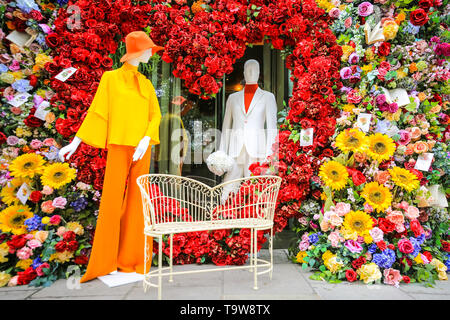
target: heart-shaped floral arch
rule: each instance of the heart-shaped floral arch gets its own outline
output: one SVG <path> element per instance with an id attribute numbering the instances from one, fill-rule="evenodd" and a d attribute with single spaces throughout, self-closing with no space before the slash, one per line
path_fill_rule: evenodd
<path id="1" fill-rule="evenodd" d="M 54 61 L 45 65 L 51 76 L 51 87 L 56 93 L 50 103 L 58 116 L 56 129 L 63 139 L 69 140 L 78 130 L 95 93 L 100 78 L 103 72 L 112 68 L 113 61 L 110 55 L 116 52 L 119 44 L 129 32 L 137 30 L 148 30 L 155 43 L 165 47 L 161 58 L 172 65 L 174 76 L 182 79 L 189 91 L 205 99 L 213 97 L 220 91 L 224 74 L 229 74 L 233 69 L 234 62 L 244 55 L 247 44 L 264 41 L 271 42 L 274 48 L 283 50 L 293 83 L 293 94 L 289 101 L 287 117 L 280 129 L 278 137 L 278 148 L 268 162 L 251 168 L 254 174 L 275 169 L 283 179 L 279 196 L 274 228 L 276 232 L 283 230 L 289 218 L 300 215 L 299 209 L 301 201 L 311 194 L 311 179 L 323 157 L 333 155 L 327 145 L 335 130 L 335 92 L 341 88 L 339 68 L 342 51 L 328 25 L 330 17 L 312 0 L 242 0 L 188 1 L 184 0 L 162 1 L 130 1 L 83 0 L 69 2 L 68 6 L 60 9 L 55 24 L 55 32 L 46 37 L 47 44 L 56 51 Z M 245 264 L 250 240 L 247 230 L 221 230 L 210 233 L 195 233 L 180 235 L 175 240 L 175 263 L 203 262 L 210 259 L 217 264 Z M 106 151 L 93 148 L 83 144 L 71 160 L 78 170 L 78 180 L 93 185 L 96 189 L 101 190 L 106 162 Z M 301 148 L 298 137 L 300 129 L 314 128 L 314 144 Z M 61 70 L 71 66 L 79 70 L 65 83 L 54 78 Z M 262 233 L 260 237 L 262 243 L 264 238 Z"/>

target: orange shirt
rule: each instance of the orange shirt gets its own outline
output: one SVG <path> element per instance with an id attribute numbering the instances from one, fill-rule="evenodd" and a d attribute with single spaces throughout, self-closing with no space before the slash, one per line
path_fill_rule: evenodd
<path id="1" fill-rule="evenodd" d="M 250 105 L 254 95 L 258 87 L 258 84 L 246 84 L 244 90 L 244 97 L 245 109 L 247 113 Z"/>

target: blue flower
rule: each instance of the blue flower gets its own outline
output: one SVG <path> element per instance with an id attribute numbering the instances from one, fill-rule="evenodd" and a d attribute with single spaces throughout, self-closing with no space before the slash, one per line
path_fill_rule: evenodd
<path id="1" fill-rule="evenodd" d="M 30 13 L 33 10 L 41 11 L 39 9 L 39 7 L 35 2 L 34 0 L 16 0 L 16 4 L 18 8 L 22 11 L 26 13 Z"/>
<path id="2" fill-rule="evenodd" d="M 26 219 L 24 222 L 25 226 L 26 224 L 27 230 L 28 232 L 36 230 L 42 230 L 44 226 L 41 222 L 41 217 L 36 215 L 31 218 Z"/>
<path id="3" fill-rule="evenodd" d="M 34 269 L 35 269 L 41 265 L 42 263 L 41 259 L 42 258 L 38 257 L 34 259 L 31 265 L 33 268 Z"/>
<path id="4" fill-rule="evenodd" d="M 373 244 L 369 246 L 368 251 L 369 253 L 373 254 L 377 249 L 377 248 L 376 244 Z"/>
<path id="5" fill-rule="evenodd" d="M 0 64 L 0 73 L 4 73 L 8 71 L 8 67 L 4 64 Z"/>
<path id="6" fill-rule="evenodd" d="M 49 152 L 43 152 L 43 153 L 48 160 L 51 161 L 55 160 L 59 157 L 58 156 L 59 149 L 53 146 L 51 146 L 49 150 Z"/>
<path id="7" fill-rule="evenodd" d="M 447 258 L 444 262 L 444 263 L 447 267 L 447 271 L 445 272 L 449 273 L 450 271 L 450 254 L 447 254 Z"/>
<path id="8" fill-rule="evenodd" d="M 71 202 L 70 206 L 73 207 L 76 212 L 79 212 L 85 209 L 88 203 L 88 201 L 85 197 L 81 197 L 76 200 L 72 202 Z"/>
<path id="9" fill-rule="evenodd" d="M 403 31 L 406 32 L 410 33 L 414 35 L 418 33 L 420 29 L 420 26 L 415 26 L 409 21 L 407 26 L 403 28 Z"/>
<path id="10" fill-rule="evenodd" d="M 421 249 L 421 244 L 416 238 L 412 237 L 410 237 L 410 240 L 413 245 L 414 249 L 414 251 L 410 254 L 414 257 L 415 257 L 420 253 Z"/>
<path id="11" fill-rule="evenodd" d="M 374 254 L 373 257 L 372 261 L 374 262 L 381 268 L 387 269 L 391 267 L 394 263 L 396 259 L 395 253 L 392 249 L 387 249 L 382 252 L 383 253 L 378 254 Z"/>
<path id="12" fill-rule="evenodd" d="M 34 88 L 30 85 L 30 81 L 29 80 L 21 79 L 16 81 L 12 84 L 13 89 L 14 89 L 19 92 L 22 93 L 32 90 Z"/>
<path id="13" fill-rule="evenodd" d="M 315 244 L 318 240 L 319 236 L 318 234 L 310 234 L 312 235 L 308 235 L 310 236 L 308 237 L 311 244 Z"/>

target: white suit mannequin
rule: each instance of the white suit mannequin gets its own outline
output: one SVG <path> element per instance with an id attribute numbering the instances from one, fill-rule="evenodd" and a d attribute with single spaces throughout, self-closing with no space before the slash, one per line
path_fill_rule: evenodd
<path id="1" fill-rule="evenodd" d="M 247 112 L 246 113 L 244 102 L 244 89 L 230 95 L 226 103 L 226 108 L 219 150 L 224 152 L 235 159 L 236 163 L 230 171 L 225 174 L 224 182 L 250 176 L 249 165 L 258 161 L 264 161 L 268 156 L 272 154 L 271 148 L 275 140 L 277 133 L 277 106 L 274 94 L 270 92 L 257 88 L 255 92 Z M 246 85 L 257 84 L 259 76 L 259 65 L 258 61 L 251 59 L 244 64 L 244 76 Z"/>
<path id="2" fill-rule="evenodd" d="M 79 137 L 75 136 L 71 143 L 64 147 L 60 149 L 59 154 L 59 159 L 63 162 L 69 159 L 76 150 L 82 141 Z M 145 154 L 147 150 L 150 143 L 151 138 L 145 135 L 140 141 L 133 155 L 133 161 L 140 160 Z M 138 66 L 140 62 L 147 63 L 152 55 L 152 49 L 147 49 L 142 55 L 136 58 L 129 60 L 128 63 L 134 66 Z"/>

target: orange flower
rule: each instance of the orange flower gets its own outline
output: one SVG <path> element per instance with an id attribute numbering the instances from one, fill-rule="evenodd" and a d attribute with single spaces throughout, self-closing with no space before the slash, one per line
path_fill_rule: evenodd
<path id="1" fill-rule="evenodd" d="M 389 172 L 387 171 L 380 171 L 376 173 L 375 180 L 381 185 L 385 183 L 389 180 L 390 176 Z"/>
<path id="2" fill-rule="evenodd" d="M 366 161 L 366 154 L 364 153 L 363 153 L 358 152 L 354 153 L 354 158 L 356 162 L 363 163 Z"/>
<path id="3" fill-rule="evenodd" d="M 15 30 L 16 29 L 14 23 L 11 21 L 7 21 L 6 23 L 7 27 L 11 30 Z"/>
<path id="4" fill-rule="evenodd" d="M 425 93 L 421 92 L 418 94 L 418 97 L 421 102 L 425 100 L 426 98 L 426 97 Z"/>
<path id="5" fill-rule="evenodd" d="M 409 71 L 412 73 L 418 70 L 416 65 L 413 61 L 413 63 L 411 63 L 409 67 Z"/>
<path id="6" fill-rule="evenodd" d="M 412 155 L 414 152 L 414 144 L 408 144 L 406 147 L 406 149 L 404 153 L 407 157 L 407 155 Z"/>
<path id="7" fill-rule="evenodd" d="M 430 151 L 431 150 L 432 150 L 436 142 L 435 140 L 431 140 L 427 141 L 427 143 Z"/>
<path id="8" fill-rule="evenodd" d="M 419 153 L 424 153 L 428 151 L 429 147 L 427 143 L 422 141 L 419 141 L 414 144 L 414 152 Z"/>
<path id="9" fill-rule="evenodd" d="M 416 140 L 419 139 L 422 133 L 420 129 L 421 128 L 415 127 L 411 127 L 413 128 L 408 129 L 410 128 L 406 129 L 411 132 L 411 136 L 412 140 Z"/>
<path id="10" fill-rule="evenodd" d="M 406 16 L 404 12 L 403 11 L 399 13 L 395 19 L 395 22 L 399 25 L 405 20 Z"/>

